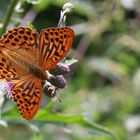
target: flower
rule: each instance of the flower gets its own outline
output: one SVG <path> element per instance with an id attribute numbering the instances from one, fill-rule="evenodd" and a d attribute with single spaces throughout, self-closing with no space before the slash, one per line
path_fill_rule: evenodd
<path id="1" fill-rule="evenodd" d="M 54 98 L 56 95 L 56 91 L 57 93 L 58 88 L 57 88 L 49 83 L 49 82 L 46 81 L 43 87 L 43 91 L 46 96 L 50 98 Z"/>
<path id="2" fill-rule="evenodd" d="M 49 82 L 54 86 L 58 88 L 59 88 L 63 89 L 67 84 L 67 82 L 63 75 L 60 75 L 56 76 L 52 76 L 48 79 L 48 83 Z"/>
<path id="3" fill-rule="evenodd" d="M 61 75 L 68 74 L 70 71 L 70 66 L 62 63 L 58 63 L 53 69 L 49 70 L 49 74 L 50 73 L 53 75 Z"/>
<path id="4" fill-rule="evenodd" d="M 11 92 L 11 89 L 14 84 L 9 82 L 4 82 L 5 84 L 4 85 L 6 96 L 7 98 L 13 100 L 13 96 Z"/>
<path id="5" fill-rule="evenodd" d="M 67 64 L 59 63 L 54 67 L 50 70 L 48 72 L 49 77 L 47 81 L 46 79 L 44 86 L 43 87 L 43 91 L 46 96 L 50 98 L 54 98 L 57 94 L 57 91 L 60 89 L 62 89 L 66 87 L 67 83 L 66 79 L 65 79 L 64 75 L 69 74 L 71 72 L 70 67 L 73 63 L 78 62 L 75 60 L 70 60 L 66 62 L 68 63 Z"/>

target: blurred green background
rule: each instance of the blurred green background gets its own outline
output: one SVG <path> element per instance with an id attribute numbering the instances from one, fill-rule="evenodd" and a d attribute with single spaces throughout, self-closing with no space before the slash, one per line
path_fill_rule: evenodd
<path id="1" fill-rule="evenodd" d="M 57 0 L 4 0 L 0 0 L 0 33 L 2 34 L 6 31 L 3 27 L 5 24 L 6 30 L 18 26 L 27 26 L 29 20 L 34 27 L 39 32 L 43 29 L 48 27 L 57 26 L 60 15 L 60 11 L 66 2 L 71 2 L 75 8 L 73 12 L 69 15 L 67 15 L 66 25 L 71 26 L 75 32 L 74 42 L 71 50 L 67 57 L 69 59 L 74 58 L 79 60 L 71 67 L 72 73 L 66 76 L 68 83 L 67 87 L 58 93 L 63 103 L 59 103 L 57 99 L 47 99 L 44 95 L 42 103 L 42 107 L 38 112 L 35 118 L 30 122 L 23 120 L 19 114 L 15 105 L 13 102 L 4 98 L 4 102 L 1 108 L 0 133 L 0 140 L 23 140 L 27 139 L 32 140 L 100 140 L 115 140 L 115 134 L 121 140 L 140 140 L 140 1 L 138 0 Z M 6 21 L 8 7 L 11 7 L 11 18 L 8 17 Z M 3 96 L 1 96 L 0 102 L 3 102 Z"/>

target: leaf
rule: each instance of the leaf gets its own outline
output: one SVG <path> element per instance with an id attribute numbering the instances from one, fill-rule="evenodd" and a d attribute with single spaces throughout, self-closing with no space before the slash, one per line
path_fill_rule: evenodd
<path id="1" fill-rule="evenodd" d="M 105 135 L 111 137 L 115 140 L 115 139 L 117 140 L 118 139 L 111 131 L 104 127 L 95 123 L 93 123 L 91 122 L 81 115 L 65 116 L 67 115 L 53 113 L 46 110 L 40 110 L 36 116 L 35 119 L 35 121 L 44 123 L 44 121 L 46 122 L 67 124 L 77 124 L 83 126 L 84 128 L 93 130 L 94 134 L 103 135 Z"/>
<path id="2" fill-rule="evenodd" d="M 40 0 L 23 0 L 26 1 L 27 3 L 36 4 L 40 3 Z"/>
<path id="3" fill-rule="evenodd" d="M 82 115 L 73 115 L 69 116 L 61 114 L 51 112 L 46 110 L 47 109 L 42 109 L 41 111 L 40 109 L 34 120 L 30 121 L 30 122 L 22 120 L 17 119 L 17 117 L 16 113 L 13 115 L 7 117 L 9 118 L 4 117 L 3 121 L 7 122 L 8 123 L 15 123 L 29 126 L 29 127 L 33 125 L 33 126 L 38 125 L 49 123 L 58 124 L 75 124 L 81 126 L 87 130 L 88 131 L 89 129 L 91 133 L 92 132 L 93 135 L 100 135 L 98 136 L 104 135 L 104 136 L 112 138 L 114 140 L 119 140 L 117 136 L 110 130 L 105 127 L 92 122 L 88 120 Z"/>
<path id="4" fill-rule="evenodd" d="M 34 8 L 39 12 L 44 10 L 47 9 L 47 8 L 50 4 L 51 3 L 47 0 L 40 0 L 40 2 L 36 5 L 34 5 Z"/>

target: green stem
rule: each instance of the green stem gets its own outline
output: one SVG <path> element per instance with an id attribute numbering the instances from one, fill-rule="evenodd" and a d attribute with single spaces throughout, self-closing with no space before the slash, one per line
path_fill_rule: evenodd
<path id="1" fill-rule="evenodd" d="M 0 31 L 0 35 L 3 35 L 1 34 L 5 33 L 7 26 L 10 20 L 15 7 L 18 1 L 19 0 L 11 0 L 10 2 L 7 10 L 5 16 L 3 20 L 3 26 Z"/>

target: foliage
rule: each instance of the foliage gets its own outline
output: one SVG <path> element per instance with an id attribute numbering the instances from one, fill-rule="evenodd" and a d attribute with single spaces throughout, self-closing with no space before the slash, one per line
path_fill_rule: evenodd
<path id="1" fill-rule="evenodd" d="M 84 0 L 71 0 L 75 7 L 74 12 L 67 16 L 66 24 L 75 30 L 75 38 L 72 49 L 67 58 L 74 58 L 79 60 L 71 67 L 73 72 L 65 77 L 68 79 L 68 86 L 64 90 L 60 91 L 60 96 L 62 101 L 61 105 L 56 99 L 51 100 L 43 96 L 42 106 L 40 110 L 33 121 L 29 122 L 22 120 L 13 102 L 6 99 L 4 101 L 1 112 L 0 129 L 0 135 L 2 139 L 11 139 L 11 135 L 14 139 L 29 139 L 34 140 L 53 139 L 65 139 L 80 140 L 84 139 L 91 140 L 109 140 L 113 139 L 130 140 L 140 140 L 139 130 L 140 126 L 139 122 L 140 118 L 140 69 L 140 46 L 140 32 L 139 28 L 140 24 L 140 12 L 139 10 L 140 4 L 139 0 L 132 1 L 132 0 L 123 1 L 125 0 L 115 1 L 111 0 L 105 1 L 93 0 L 82 1 Z M 68 1 L 64 0 L 19 0 L 6 0 L 4 1 L 0 1 L 0 6 L 1 10 L 0 15 L 0 32 L 1 36 L 7 29 L 17 26 L 27 26 L 28 23 L 39 31 L 44 28 L 52 26 L 56 26 L 59 20 L 60 12 L 63 6 Z"/>

